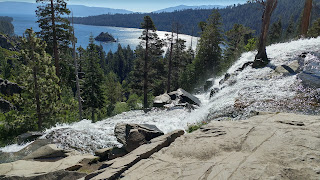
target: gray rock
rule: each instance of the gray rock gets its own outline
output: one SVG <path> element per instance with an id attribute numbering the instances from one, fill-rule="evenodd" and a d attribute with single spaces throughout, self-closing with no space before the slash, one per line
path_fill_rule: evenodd
<path id="1" fill-rule="evenodd" d="M 213 88 L 215 89 L 211 89 L 210 96 L 211 99 L 214 95 L 215 94 L 219 92 L 221 90 L 218 88 Z"/>
<path id="2" fill-rule="evenodd" d="M 110 148 L 100 149 L 96 151 L 95 150 L 95 155 L 99 157 L 100 158 L 99 161 L 111 160 L 116 158 L 121 157 L 127 154 L 127 151 L 123 148 L 114 147 Z"/>
<path id="3" fill-rule="evenodd" d="M 180 88 L 176 91 L 174 91 L 170 93 L 167 94 L 171 97 L 172 100 L 179 99 L 179 103 L 184 103 L 188 102 L 187 103 L 199 106 L 201 105 L 201 101 L 196 97 L 184 90 Z"/>
<path id="4" fill-rule="evenodd" d="M 37 140 L 30 144 L 28 146 L 17 152 L 11 152 L 9 153 L 5 152 L 1 152 L 0 155 L 0 164 L 3 163 L 7 163 L 23 159 L 24 158 L 30 154 L 34 152 L 38 149 L 51 143 L 52 143 L 52 141 L 47 139 L 37 139 Z"/>
<path id="5" fill-rule="evenodd" d="M 138 147 L 143 144 L 148 142 L 152 139 L 159 136 L 163 135 L 164 133 L 158 129 L 155 125 L 141 124 L 143 125 L 133 124 L 117 124 L 115 128 L 114 133 L 117 139 L 117 141 L 124 145 L 124 150 L 125 148 L 127 152 L 130 152 Z"/>
<path id="6" fill-rule="evenodd" d="M 213 86 L 213 82 L 214 80 L 215 79 L 212 78 L 208 79 L 205 83 L 204 87 L 204 91 L 206 91 L 211 87 Z"/>
<path id="7" fill-rule="evenodd" d="M 238 121 L 212 121 L 199 130 L 176 139 L 169 147 L 152 154 L 151 158 L 141 160 L 121 174 L 121 180 L 128 180 L 137 179 L 141 180 L 160 179 L 185 179 L 196 180 L 200 179 L 221 180 L 228 179 L 232 180 L 249 179 L 320 179 L 319 151 L 320 147 L 319 129 L 320 127 L 319 116 L 311 116 L 280 113 L 270 113 L 270 114 L 255 116 L 248 120 Z M 106 168 L 106 172 L 112 169 Z M 304 126 L 301 125 L 303 121 Z"/>
<path id="8" fill-rule="evenodd" d="M 177 130 L 171 133 L 152 139 L 150 143 L 141 146 L 125 156 L 114 160 L 105 162 L 99 169 L 101 169 L 90 174 L 85 177 L 85 180 L 92 179 L 115 179 L 119 178 L 122 173 L 143 159 L 149 158 L 151 155 L 157 152 L 165 147 L 168 147 L 171 143 L 175 141 L 175 139 L 183 135 L 185 131 L 181 130 Z"/>
<path id="9" fill-rule="evenodd" d="M 74 154 L 64 158 L 60 159 L 56 161 L 41 161 L 25 160 L 21 160 L 9 163 L 0 164 L 0 180 L 1 176 L 5 179 L 10 179 L 14 180 L 15 179 L 39 180 L 46 179 L 44 180 L 51 179 L 62 179 L 66 180 L 73 179 L 78 179 L 86 175 L 82 173 L 76 172 L 69 172 L 64 169 L 73 169 L 77 167 L 74 165 L 80 165 L 79 163 L 86 159 L 96 159 L 97 157 L 87 154 L 88 155 L 82 154 Z M 63 173 L 56 173 L 60 171 Z"/>
<path id="10" fill-rule="evenodd" d="M 163 94 L 154 98 L 153 106 L 156 107 L 162 107 L 166 104 L 169 104 L 171 101 L 171 99 L 169 95 L 165 93 L 166 94 Z"/>
<path id="11" fill-rule="evenodd" d="M 298 76 L 298 77 L 302 82 L 303 85 L 308 87 L 319 88 L 320 88 L 320 76 L 318 76 L 318 75 L 306 72 L 301 72 Z"/>
<path id="12" fill-rule="evenodd" d="M 219 81 L 219 85 L 221 85 L 228 80 L 231 76 L 229 73 L 226 73 L 224 77 L 224 78 Z"/>
<path id="13" fill-rule="evenodd" d="M 300 70 L 300 66 L 298 60 L 294 60 L 296 61 L 293 61 L 287 65 L 284 65 L 278 66 L 275 68 L 275 72 L 280 73 L 278 74 L 289 75 L 293 75 L 299 72 Z"/>
<path id="14" fill-rule="evenodd" d="M 20 94 L 22 91 L 24 89 L 15 83 L 10 82 L 6 80 L 0 79 L 0 92 L 5 95 L 12 96 L 14 94 Z"/>
<path id="15" fill-rule="evenodd" d="M 32 141 L 33 141 L 39 137 L 40 137 L 45 134 L 42 132 L 32 131 L 34 132 L 29 132 L 22 134 L 17 137 L 18 144 L 21 144 L 26 143 Z"/>
<path id="16" fill-rule="evenodd" d="M 69 171 L 65 170 L 58 170 L 60 171 L 51 172 L 46 174 L 42 174 L 31 177 L 20 177 L 18 176 L 6 177 L 2 179 L 8 180 L 76 180 L 83 177 L 87 175 L 86 173 L 74 172 Z M 1 180 L 2 178 L 0 176 L 0 178 Z"/>
<path id="17" fill-rule="evenodd" d="M 43 159 L 41 160 L 48 159 L 57 159 L 67 157 L 67 155 L 65 151 L 61 149 L 57 148 L 58 147 L 54 144 L 49 144 L 42 147 L 41 147 L 35 151 L 23 158 L 24 160 L 33 159 Z"/>

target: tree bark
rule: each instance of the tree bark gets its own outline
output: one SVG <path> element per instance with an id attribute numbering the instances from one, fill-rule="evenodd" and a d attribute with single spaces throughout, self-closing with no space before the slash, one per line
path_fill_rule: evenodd
<path id="1" fill-rule="evenodd" d="M 306 0 L 305 3 L 303 14 L 301 25 L 301 34 L 304 38 L 307 34 L 310 22 L 310 18 L 312 9 L 312 0 Z"/>
<path id="2" fill-rule="evenodd" d="M 258 68 L 265 67 L 268 63 L 269 62 L 266 51 L 266 46 L 267 36 L 269 28 L 271 17 L 272 14 L 274 10 L 277 6 L 277 0 L 265 0 L 267 1 L 259 2 L 264 6 L 264 10 L 262 18 L 262 23 L 261 32 L 259 40 L 259 45 L 258 52 L 255 58 L 255 60 L 253 64 L 253 67 Z"/>
<path id="3" fill-rule="evenodd" d="M 149 28 L 147 28 L 146 31 L 146 51 L 145 55 L 144 70 L 144 107 L 145 109 L 148 108 L 147 92 L 148 86 L 148 71 L 147 73 L 148 67 L 148 44 L 149 38 L 148 34 L 149 32 Z M 148 23 L 147 26 L 148 27 L 149 27 Z"/>
<path id="4" fill-rule="evenodd" d="M 56 75 L 60 78 L 60 69 L 59 58 L 58 49 L 56 33 L 55 16 L 55 12 L 53 2 L 53 0 L 51 0 L 51 17 L 52 25 L 53 41 L 53 49 L 55 64 L 56 71 Z"/>
<path id="5" fill-rule="evenodd" d="M 38 126 L 38 130 L 41 130 L 43 121 L 42 120 L 41 110 L 40 103 L 40 99 L 39 90 L 37 78 L 37 69 L 35 66 L 33 69 L 34 89 L 35 87 L 34 92 L 36 94 L 34 94 L 36 102 L 36 110 L 38 118 L 38 123 L 37 121 Z"/>
<path id="6" fill-rule="evenodd" d="M 75 40 L 74 25 L 73 28 L 73 38 L 72 42 L 73 46 L 73 54 L 75 70 L 76 81 L 77 95 L 79 110 L 79 120 L 82 120 L 82 105 L 80 93 L 80 86 L 78 72 L 78 66 L 76 58 L 76 51 L 75 44 Z M 73 15 L 72 17 L 72 26 L 73 24 Z"/>
<path id="7" fill-rule="evenodd" d="M 168 74 L 167 89 L 168 94 L 171 90 L 171 79 L 172 63 L 172 58 L 173 42 L 173 32 L 172 30 L 171 39 L 170 48 L 169 61 Z"/>

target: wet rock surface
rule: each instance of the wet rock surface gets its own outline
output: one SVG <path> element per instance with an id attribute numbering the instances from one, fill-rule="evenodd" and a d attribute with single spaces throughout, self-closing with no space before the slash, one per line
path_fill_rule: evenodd
<path id="1" fill-rule="evenodd" d="M 138 179 L 142 180 L 159 179 L 257 179 L 319 179 L 320 162 L 320 138 L 318 130 L 320 127 L 320 116 L 312 116 L 278 113 L 260 113 L 264 115 L 255 116 L 247 120 L 241 121 L 214 121 L 191 134 L 187 134 L 176 139 L 168 148 L 164 148 L 147 159 L 143 159 L 124 172 L 121 179 Z"/>
<path id="2" fill-rule="evenodd" d="M 148 143 L 151 139 L 155 138 L 164 134 L 163 132 L 158 129 L 155 125 L 143 124 L 140 125 L 136 124 L 117 124 L 115 128 L 114 133 L 118 141 L 122 144 L 123 144 L 123 148 L 128 152 L 130 152 L 138 147 L 143 144 Z"/>

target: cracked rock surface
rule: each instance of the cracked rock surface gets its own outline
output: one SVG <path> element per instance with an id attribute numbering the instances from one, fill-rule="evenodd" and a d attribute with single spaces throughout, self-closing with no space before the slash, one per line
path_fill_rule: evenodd
<path id="1" fill-rule="evenodd" d="M 132 180 L 137 179 L 143 180 L 158 179 L 182 179 L 186 180 L 227 179 L 320 179 L 320 116 L 312 116 L 278 113 L 264 113 L 264 115 L 255 116 L 247 120 L 241 121 L 219 121 L 212 122 L 195 132 L 179 137 L 168 147 L 164 148 L 147 159 L 143 159 L 124 172 L 120 179 L 128 179 Z"/>

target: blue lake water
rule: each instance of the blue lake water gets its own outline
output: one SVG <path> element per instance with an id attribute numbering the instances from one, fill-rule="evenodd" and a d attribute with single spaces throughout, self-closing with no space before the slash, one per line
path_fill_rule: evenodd
<path id="1" fill-rule="evenodd" d="M 95 26 L 75 24 L 75 34 L 77 38 L 77 47 L 81 46 L 85 49 L 89 43 L 89 38 L 91 34 L 95 37 L 99 35 L 102 32 L 107 32 L 113 35 L 119 42 L 102 43 L 104 42 L 95 41 L 96 44 L 99 45 L 101 44 L 106 52 L 111 51 L 116 51 L 119 43 L 125 48 L 128 44 L 133 50 L 140 42 L 139 37 L 142 33 L 142 29 L 128 28 L 115 27 L 103 26 Z M 41 31 L 36 22 L 37 20 L 36 16 L 30 15 L 3 14 L 0 13 L 0 16 L 9 16 L 14 18 L 13 24 L 15 28 L 15 34 L 21 37 L 27 28 L 33 28 L 34 31 Z M 186 43 L 187 47 L 190 47 L 192 39 L 193 50 L 194 48 L 195 50 L 198 38 L 187 35 L 179 35 L 179 37 L 187 41 Z M 162 31 L 158 31 L 159 38 L 164 38 L 166 34 L 171 34 L 168 32 Z"/>

